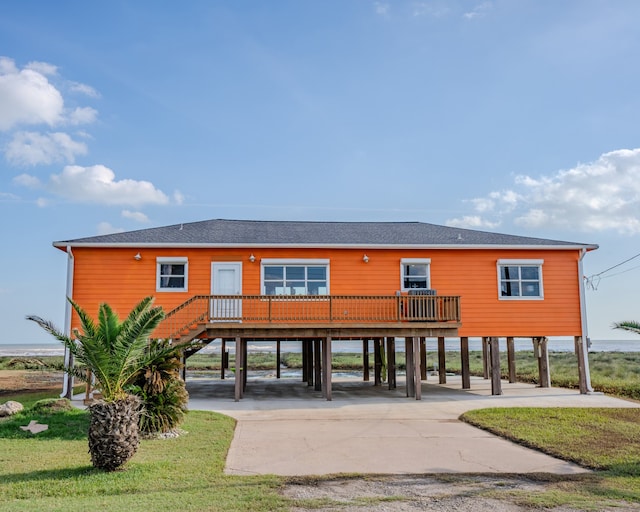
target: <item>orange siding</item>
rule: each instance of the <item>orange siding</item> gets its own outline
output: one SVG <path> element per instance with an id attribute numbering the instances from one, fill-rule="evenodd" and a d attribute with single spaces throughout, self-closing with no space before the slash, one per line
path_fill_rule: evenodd
<path id="1" fill-rule="evenodd" d="M 76 248 L 72 249 L 75 259 L 73 298 L 91 313 L 97 311 L 98 303 L 107 302 L 123 317 L 143 296 L 152 295 L 156 297 L 156 303 L 168 311 L 194 295 L 211 293 L 211 262 L 241 261 L 243 265 L 243 294 L 260 294 L 260 260 L 264 258 L 330 259 L 330 292 L 334 295 L 394 295 L 400 288 L 400 258 L 431 258 L 431 286 L 441 295 L 461 295 L 462 321 L 461 336 L 572 336 L 581 334 L 578 267 L 579 252 L 575 250 L 431 250 L 293 249 L 141 249 L 142 260 L 137 261 L 132 257 L 139 251 L 134 248 Z M 543 259 L 544 300 L 498 300 L 497 259 Z M 156 292 L 156 256 L 188 257 L 188 292 Z M 257 260 L 252 264 L 247 257 L 253 252 Z M 370 259 L 368 264 L 362 258 L 365 251 Z"/>

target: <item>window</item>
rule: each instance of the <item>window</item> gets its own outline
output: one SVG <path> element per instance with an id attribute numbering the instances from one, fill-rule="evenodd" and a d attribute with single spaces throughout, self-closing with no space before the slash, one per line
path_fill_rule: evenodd
<path id="1" fill-rule="evenodd" d="M 156 291 L 187 291 L 188 287 L 188 259 L 184 257 L 157 257 L 157 280 Z"/>
<path id="2" fill-rule="evenodd" d="M 542 275 L 542 268 L 543 260 L 498 260 L 499 295 L 501 299 L 539 299 L 543 298 Z"/>
<path id="3" fill-rule="evenodd" d="M 263 277 L 263 294 L 268 295 L 328 295 L 328 260 L 262 260 Z"/>
<path id="4" fill-rule="evenodd" d="M 404 291 L 415 289 L 430 289 L 430 259 L 401 259 L 401 289 Z"/>

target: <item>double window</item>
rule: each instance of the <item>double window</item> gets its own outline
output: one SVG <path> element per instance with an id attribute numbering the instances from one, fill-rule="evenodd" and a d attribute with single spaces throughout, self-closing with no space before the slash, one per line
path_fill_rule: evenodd
<path id="1" fill-rule="evenodd" d="M 502 299 L 543 299 L 542 268 L 543 260 L 498 260 L 499 297 Z"/>
<path id="2" fill-rule="evenodd" d="M 187 291 L 188 287 L 188 259 L 185 257 L 160 257 L 156 258 L 157 264 L 156 287 L 156 291 Z"/>
<path id="3" fill-rule="evenodd" d="M 328 260 L 262 260 L 262 274 L 263 294 L 268 295 L 327 295 L 329 291 L 329 267 Z"/>
<path id="4" fill-rule="evenodd" d="M 401 260 L 401 287 L 402 291 L 415 290 L 421 290 L 430 289 L 430 259 L 416 259 L 406 258 Z"/>

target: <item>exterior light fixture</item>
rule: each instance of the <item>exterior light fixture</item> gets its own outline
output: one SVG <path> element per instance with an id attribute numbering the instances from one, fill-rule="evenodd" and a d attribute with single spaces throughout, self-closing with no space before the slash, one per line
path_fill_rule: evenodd
<path id="1" fill-rule="evenodd" d="M 255 262 L 256 258 L 253 253 L 249 256 L 249 260 L 251 263 Z"/>
<path id="2" fill-rule="evenodd" d="M 365 254 L 364 253 L 362 260 L 363 258 L 364 263 L 368 263 L 369 261 L 369 257 Z"/>
<path id="3" fill-rule="evenodd" d="M 139 251 L 134 257 L 134 258 L 136 261 L 140 261 L 142 258 L 141 254 L 140 253 Z"/>

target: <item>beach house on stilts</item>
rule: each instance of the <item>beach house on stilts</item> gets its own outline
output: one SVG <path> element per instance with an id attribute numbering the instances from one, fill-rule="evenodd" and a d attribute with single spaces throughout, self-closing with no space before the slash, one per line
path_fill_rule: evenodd
<path id="1" fill-rule="evenodd" d="M 444 338 L 457 338 L 460 344 L 463 389 L 470 388 L 468 338 L 482 338 L 486 377 L 491 379 L 493 394 L 501 394 L 499 344 L 506 341 L 509 380 L 515 381 L 514 338 L 530 338 L 539 362 L 539 385 L 549 386 L 548 345 L 550 336 L 574 338 L 581 393 L 590 391 L 582 262 L 586 253 L 598 247 L 593 245 L 455 228 L 417 222 L 321 222 L 225 220 L 218 219 L 54 242 L 55 247 L 67 253 L 68 294 L 88 312 L 97 311 L 99 303 L 108 302 L 116 311 L 127 312 L 142 298 L 152 294 L 168 315 L 153 335 L 185 346 L 184 357 L 213 340 L 222 340 L 223 346 L 235 346 L 236 360 L 234 399 L 242 399 L 247 383 L 247 342 L 269 340 L 299 340 L 302 345 L 303 381 L 321 391 L 324 398 L 332 400 L 332 341 L 353 340 L 359 348 L 373 340 L 375 358 L 386 355 L 389 387 L 396 387 L 395 344 L 403 343 L 406 354 L 406 395 L 420 400 L 422 379 L 426 378 L 425 339 L 438 339 L 440 384 L 445 382 Z M 79 325 L 69 310 L 67 330 Z"/>

